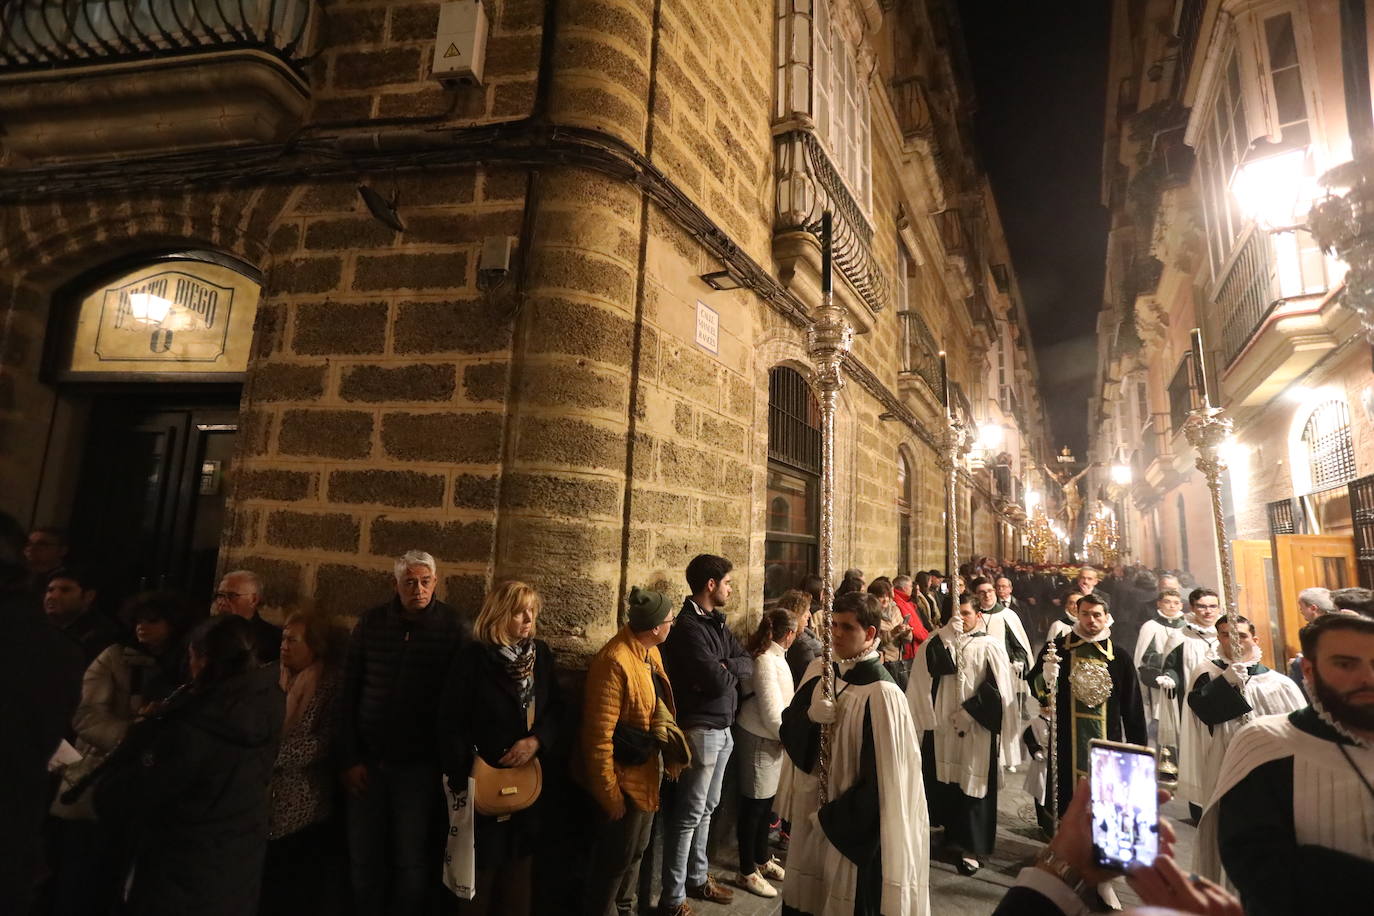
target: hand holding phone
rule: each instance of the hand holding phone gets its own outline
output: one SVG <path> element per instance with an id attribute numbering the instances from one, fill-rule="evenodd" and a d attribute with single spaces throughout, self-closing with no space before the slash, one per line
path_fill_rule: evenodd
<path id="1" fill-rule="evenodd" d="M 1160 833 L 1155 751 L 1146 747 L 1099 740 L 1093 740 L 1090 747 L 1091 832 L 1094 860 L 1099 867 L 1122 872 L 1133 866 L 1151 866 L 1160 852 Z"/>

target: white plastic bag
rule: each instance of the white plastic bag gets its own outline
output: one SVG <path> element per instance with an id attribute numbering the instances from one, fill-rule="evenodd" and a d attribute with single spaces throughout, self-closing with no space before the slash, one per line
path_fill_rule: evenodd
<path id="1" fill-rule="evenodd" d="M 474 811 L 469 799 L 474 798 L 475 788 L 474 781 L 469 776 L 466 791 L 455 795 L 450 788 L 447 779 L 442 780 L 448 807 L 449 827 L 444 861 L 443 878 L 444 885 L 459 899 L 472 900 L 475 893 L 475 860 Z"/>

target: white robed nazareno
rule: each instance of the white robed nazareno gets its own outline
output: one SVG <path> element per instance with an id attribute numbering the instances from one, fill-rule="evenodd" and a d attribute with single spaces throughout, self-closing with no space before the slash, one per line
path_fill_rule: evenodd
<path id="1" fill-rule="evenodd" d="M 1362 781 L 1359 772 L 1374 772 L 1374 749 L 1361 746 L 1348 746 L 1344 753 L 1334 741 L 1324 740 L 1301 729 L 1286 714 L 1260 717 L 1242 727 L 1230 743 L 1215 790 L 1199 823 L 1195 849 L 1195 872 L 1218 881 L 1223 872 L 1218 841 L 1218 812 L 1220 799 L 1261 765 L 1289 757 L 1293 759 L 1293 797 L 1269 799 L 1274 805 L 1291 806 L 1295 841 L 1301 846 L 1318 846 L 1374 861 L 1374 797 Z"/>
<path id="2" fill-rule="evenodd" d="M 1209 799 L 1202 786 L 1205 763 L 1206 743 L 1199 740 L 1198 731 L 1189 726 L 1190 712 L 1187 705 L 1187 693 L 1202 668 L 1217 658 L 1216 636 L 1214 628 L 1200 629 L 1190 623 L 1184 626 L 1184 637 L 1166 660 L 1166 670 L 1175 680 L 1173 691 L 1165 691 L 1164 701 L 1176 704 L 1161 720 L 1162 730 L 1173 711 L 1177 712 L 1178 780 L 1175 798 L 1200 806 L 1205 806 Z M 1170 661 L 1176 663 L 1171 671 Z"/>
<path id="3" fill-rule="evenodd" d="M 922 778 L 919 740 L 905 696 L 894 682 L 882 680 L 866 685 L 846 685 L 837 678 L 836 719 L 832 734 L 829 797 L 835 799 L 855 783 L 859 767 L 865 707 L 869 710 L 877 760 L 882 874 L 881 913 L 885 916 L 926 916 L 929 912 L 928 814 Z M 784 905 L 812 916 L 854 916 L 857 866 L 828 841 L 818 821 L 818 780 L 795 767 L 789 759 L 785 764 L 787 792 L 778 815 L 791 821 L 792 829 L 783 894 Z M 800 688 L 821 675 L 822 659 L 814 659 L 801 679 Z M 877 657 L 876 650 L 839 666 L 843 674 L 856 662 Z"/>
<path id="4" fill-rule="evenodd" d="M 1295 683 L 1286 675 L 1266 668 L 1260 673 L 1249 676 L 1245 682 L 1243 696 L 1253 712 L 1209 727 L 1190 707 L 1183 710 L 1184 727 L 1189 733 L 1189 746 L 1194 749 L 1199 768 L 1197 772 L 1197 794 L 1203 806 L 1212 799 L 1229 745 L 1236 734 L 1245 724 L 1258 717 L 1287 714 L 1308 705 L 1306 699 Z M 1225 668 L 1216 660 L 1209 660 L 1196 669 L 1189 692 L 1202 689 L 1204 676 L 1210 679 L 1224 679 Z"/>
<path id="5" fill-rule="evenodd" d="M 1019 766 L 1025 760 L 1024 747 L 1020 737 L 1025 722 L 1031 718 L 1037 705 L 1032 701 L 1026 674 L 1035 663 L 1027 634 L 1019 615 L 1014 611 L 1004 608 L 999 613 L 982 612 L 988 636 L 1006 649 L 1008 631 L 1026 654 L 1025 670 L 1017 672 L 1013 669 L 1013 695 L 1016 703 L 1015 714 L 1005 720 L 1001 738 L 1002 762 L 1004 766 L 1013 768 Z"/>
<path id="6" fill-rule="evenodd" d="M 963 794 L 972 798 L 982 798 L 987 795 L 992 735 L 985 727 L 975 721 L 970 729 L 960 734 L 950 722 L 956 712 L 974 695 L 990 673 L 1002 701 L 1003 737 L 1009 730 L 1019 746 L 1022 731 L 1018 702 L 1017 677 L 1012 670 L 1004 646 L 986 633 L 986 622 L 991 618 L 984 616 L 984 623 L 971 633 L 958 632 L 951 621 L 935 632 L 956 661 L 957 673 L 941 677 L 934 701 L 930 698 L 935 679 L 930 670 L 927 646 L 921 646 L 914 658 L 907 689 L 907 695 L 917 730 L 933 732 L 935 778 L 942 783 L 957 784 Z M 1000 739 L 1000 746 L 1005 748 L 1007 742 Z"/>

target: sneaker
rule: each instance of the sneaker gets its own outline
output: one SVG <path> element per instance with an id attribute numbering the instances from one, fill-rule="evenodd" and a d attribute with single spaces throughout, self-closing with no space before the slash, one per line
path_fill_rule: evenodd
<path id="1" fill-rule="evenodd" d="M 790 834 L 786 831 L 780 828 L 777 833 L 776 837 L 771 839 L 772 845 L 782 852 L 787 852 L 790 845 Z"/>
<path id="2" fill-rule="evenodd" d="M 676 906 L 668 905 L 661 905 L 658 910 L 659 916 L 694 916 L 694 913 L 688 902 L 684 901 Z"/>
<path id="3" fill-rule="evenodd" d="M 725 904 L 733 899 L 733 892 L 728 888 L 718 883 L 713 877 L 708 874 L 704 883 L 698 886 L 688 886 L 685 891 L 689 897 Z"/>
<path id="4" fill-rule="evenodd" d="M 770 858 L 768 862 L 758 867 L 757 871 L 765 878 L 774 881 L 783 881 L 785 877 L 785 870 L 778 862 L 776 858 Z"/>
<path id="5" fill-rule="evenodd" d="M 776 897 L 779 891 L 769 884 L 757 871 L 747 875 L 739 874 L 735 876 L 734 882 L 737 886 L 758 896 L 766 898 Z"/>

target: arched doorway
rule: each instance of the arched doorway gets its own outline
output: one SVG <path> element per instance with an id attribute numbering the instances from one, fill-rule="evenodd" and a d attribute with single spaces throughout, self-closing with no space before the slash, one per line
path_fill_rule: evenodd
<path id="1" fill-rule="evenodd" d="M 57 294 L 44 374 L 58 387 L 62 421 L 54 423 L 42 485 L 58 519 L 66 518 L 73 559 L 96 574 L 107 607 L 144 588 L 171 587 L 206 601 L 213 586 L 233 465 L 240 396 L 262 281 L 253 267 L 213 252 L 182 249 L 110 264 L 71 283 Z"/>

